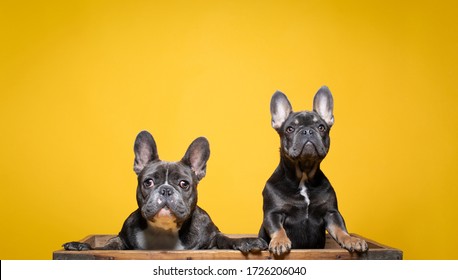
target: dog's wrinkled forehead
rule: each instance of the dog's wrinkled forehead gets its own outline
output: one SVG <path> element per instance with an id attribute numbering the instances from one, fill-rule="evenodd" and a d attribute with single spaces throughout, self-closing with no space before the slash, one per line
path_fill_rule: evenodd
<path id="1" fill-rule="evenodd" d="M 192 170 L 187 166 L 179 162 L 167 162 L 161 161 L 159 162 L 152 162 L 147 165 L 141 173 L 139 177 L 143 179 L 146 178 L 151 178 L 157 184 L 162 184 L 166 182 L 166 181 L 171 184 L 180 180 L 184 179 L 191 180 L 192 178 Z"/>
<path id="2" fill-rule="evenodd" d="M 289 117 L 285 123 L 285 127 L 292 125 L 309 126 L 318 123 L 324 123 L 323 119 L 315 112 L 311 111 L 302 111 L 300 112 L 292 113 Z"/>

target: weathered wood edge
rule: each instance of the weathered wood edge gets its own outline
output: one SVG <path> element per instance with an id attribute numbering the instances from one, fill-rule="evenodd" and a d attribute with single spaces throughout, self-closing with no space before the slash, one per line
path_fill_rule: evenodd
<path id="1" fill-rule="evenodd" d="M 235 250 L 193 250 L 171 251 L 130 250 L 102 250 L 80 251 L 72 251 L 58 250 L 53 253 L 53 260 L 138 260 L 142 259 L 147 260 L 269 260 L 276 259 L 272 254 L 267 251 L 245 254 Z M 368 243 L 370 248 L 368 252 L 362 253 L 351 253 L 343 249 L 296 249 L 279 259 L 286 260 L 402 260 L 403 256 L 403 251 L 389 247 L 356 234 L 351 235 L 365 239 Z M 95 243 L 97 237 L 108 238 L 114 235 L 91 235 L 82 239 L 81 242 L 86 242 L 91 244 Z M 229 235 L 233 237 L 248 236 L 253 235 Z"/>

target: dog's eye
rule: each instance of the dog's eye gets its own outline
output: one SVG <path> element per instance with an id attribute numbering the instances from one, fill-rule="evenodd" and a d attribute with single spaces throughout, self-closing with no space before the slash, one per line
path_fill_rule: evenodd
<path id="1" fill-rule="evenodd" d="M 154 186 L 154 181 L 151 179 L 147 179 L 143 182 L 143 186 L 147 188 L 149 188 L 153 186 Z"/>
<path id="2" fill-rule="evenodd" d="M 326 127 L 322 124 L 321 123 L 318 127 L 318 128 L 320 132 L 324 132 L 326 129 Z"/>
<path id="3" fill-rule="evenodd" d="M 189 186 L 190 185 L 188 181 L 182 180 L 179 182 L 179 186 L 183 189 L 187 189 Z"/>
<path id="4" fill-rule="evenodd" d="M 292 127 L 290 126 L 286 128 L 286 133 L 291 133 L 295 131 L 296 130 Z"/>

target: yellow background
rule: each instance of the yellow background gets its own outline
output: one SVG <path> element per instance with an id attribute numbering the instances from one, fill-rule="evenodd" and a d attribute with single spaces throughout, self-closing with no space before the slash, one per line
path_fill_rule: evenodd
<path id="1" fill-rule="evenodd" d="M 0 5 L 0 226 L 0 259 L 50 259 L 63 242 L 80 239 L 90 234 L 116 234 L 127 216 L 136 208 L 135 194 L 136 178 L 133 170 L 133 142 L 139 130 L 148 129 L 157 141 L 160 158 L 179 161 L 192 139 L 205 135 L 210 141 L 211 153 L 206 176 L 199 186 L 199 205 L 207 211 L 224 233 L 257 233 L 262 217 L 262 188 L 278 162 L 279 139 L 270 125 L 269 102 L 276 89 L 286 92 L 295 110 L 311 109 L 313 94 L 326 83 L 334 94 L 336 122 L 331 132 L 331 151 L 321 166 L 337 191 L 340 209 L 350 231 L 404 251 L 405 259 L 458 259 L 458 208 L 457 162 L 458 158 L 458 93 L 456 87 L 458 56 L 457 1 L 92 1 L 2 1 Z"/>

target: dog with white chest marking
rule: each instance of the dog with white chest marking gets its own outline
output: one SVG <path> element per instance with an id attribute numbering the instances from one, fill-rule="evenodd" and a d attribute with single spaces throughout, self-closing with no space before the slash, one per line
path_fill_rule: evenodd
<path id="1" fill-rule="evenodd" d="M 323 86 L 315 95 L 313 103 L 313 111 L 305 111 L 293 112 L 292 107 L 285 94 L 278 91 L 272 96 L 270 109 L 272 118 L 272 126 L 278 133 L 280 137 L 280 163 L 272 175 L 268 180 L 263 191 L 263 222 L 258 236 L 269 242 L 269 249 L 274 255 L 279 256 L 287 253 L 292 249 L 303 249 L 324 248 L 326 239 L 326 231 L 344 248 L 350 251 L 364 252 L 368 250 L 368 245 L 364 240 L 348 235 L 344 220 L 338 209 L 335 191 L 320 168 L 320 164 L 327 154 L 330 146 L 329 132 L 334 123 L 333 108 L 334 104 L 332 95 L 327 87 Z"/>

